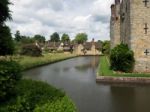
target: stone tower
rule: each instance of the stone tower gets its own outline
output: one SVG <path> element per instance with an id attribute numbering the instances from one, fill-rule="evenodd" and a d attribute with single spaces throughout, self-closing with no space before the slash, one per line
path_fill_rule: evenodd
<path id="1" fill-rule="evenodd" d="M 111 48 L 115 47 L 116 45 L 120 44 L 120 0 L 115 0 L 115 4 L 111 5 L 111 17 L 110 26 L 110 30 L 111 44 Z"/>
<path id="2" fill-rule="evenodd" d="M 120 41 L 126 44 L 130 47 L 130 49 L 134 51 L 135 61 L 135 66 L 134 71 L 137 72 L 150 72 L 150 0 L 122 0 L 121 4 L 120 5 L 120 29 L 119 33 L 120 33 Z M 112 45 L 115 46 L 115 44 Z"/>

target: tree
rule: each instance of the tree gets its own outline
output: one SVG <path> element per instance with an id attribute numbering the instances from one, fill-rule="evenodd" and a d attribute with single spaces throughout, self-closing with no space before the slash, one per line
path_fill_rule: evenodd
<path id="1" fill-rule="evenodd" d="M 11 19 L 11 16 L 10 11 L 8 5 L 10 4 L 9 0 L 0 0 L 0 25 L 2 26 L 6 20 Z"/>
<path id="2" fill-rule="evenodd" d="M 86 33 L 78 33 L 75 38 L 75 41 L 79 44 L 81 44 L 87 41 L 88 40 L 87 37 L 88 37 Z"/>
<path id="3" fill-rule="evenodd" d="M 119 71 L 127 72 L 131 72 L 133 70 L 134 64 L 134 55 L 133 51 L 130 50 L 126 44 L 122 44 L 121 42 L 121 44 L 116 46 L 116 47 L 111 50 L 110 57 L 111 68 L 114 70 Z"/>
<path id="4" fill-rule="evenodd" d="M 107 55 L 110 54 L 110 41 L 104 41 L 102 44 L 102 53 Z"/>
<path id="5" fill-rule="evenodd" d="M 54 42 L 59 42 L 60 40 L 59 34 L 57 32 L 53 33 L 50 37 L 51 37 L 51 41 Z"/>
<path id="6" fill-rule="evenodd" d="M 17 42 L 21 41 L 21 38 L 20 31 L 17 30 L 15 35 L 15 39 Z"/>
<path id="7" fill-rule="evenodd" d="M 21 36 L 21 43 L 24 44 L 29 44 L 34 43 L 34 38 L 27 36 Z"/>
<path id="8" fill-rule="evenodd" d="M 38 46 L 31 44 L 27 44 L 29 45 L 25 45 L 22 47 L 21 54 L 22 55 L 31 56 L 35 57 L 42 56 L 42 51 Z"/>
<path id="9" fill-rule="evenodd" d="M 35 40 L 41 43 L 44 43 L 46 39 L 45 38 L 44 36 L 38 34 L 34 36 L 34 40 Z"/>
<path id="10" fill-rule="evenodd" d="M 14 51 L 14 46 L 12 38 L 9 27 L 5 26 L 0 26 L 0 55 L 4 56 L 7 55 L 12 55 Z"/>
<path id="11" fill-rule="evenodd" d="M 69 42 L 70 40 L 70 39 L 69 35 L 64 33 L 61 38 L 61 41 L 64 42 Z"/>

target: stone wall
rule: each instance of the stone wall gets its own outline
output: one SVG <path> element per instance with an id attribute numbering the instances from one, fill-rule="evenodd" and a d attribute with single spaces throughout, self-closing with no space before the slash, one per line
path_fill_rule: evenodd
<path id="1" fill-rule="evenodd" d="M 150 3 L 148 3 L 148 7 L 145 7 L 145 4 L 140 0 L 130 0 L 130 4 L 131 12 L 130 16 L 131 22 L 131 30 L 130 43 L 130 47 L 134 52 L 135 57 L 136 61 L 135 66 L 135 72 L 150 72 L 150 56 L 148 56 L 144 53 L 146 49 L 150 49 L 150 29 L 148 29 L 146 34 L 144 29 L 146 23 L 149 28 L 150 24 Z"/>
<path id="2" fill-rule="evenodd" d="M 120 7 L 120 31 L 115 27 L 119 27 L 118 26 L 114 24 L 113 29 L 114 33 L 111 34 L 114 34 L 113 38 L 111 38 L 112 43 L 112 47 L 116 45 L 115 40 L 118 40 L 118 37 L 114 35 L 118 35 L 120 32 L 120 41 L 121 41 L 126 44 L 134 51 L 135 59 L 135 67 L 134 71 L 137 72 L 150 72 L 150 53 L 147 55 L 143 52 L 145 52 L 147 48 L 149 51 L 150 52 L 150 0 L 147 4 L 147 6 L 144 5 L 146 4 L 142 1 L 144 0 L 122 0 Z M 146 30 L 143 28 L 146 28 L 146 24 L 148 28 L 146 33 Z M 115 23 L 119 25 L 116 21 Z M 119 31 L 118 32 L 118 33 L 115 32 Z"/>
<path id="3" fill-rule="evenodd" d="M 111 44 L 111 48 L 113 48 L 117 45 L 120 44 L 120 15 L 119 17 L 120 9 L 120 4 L 118 4 L 118 1 L 116 4 L 111 6 L 111 14 L 112 12 L 111 16 L 110 27 L 110 32 Z"/>

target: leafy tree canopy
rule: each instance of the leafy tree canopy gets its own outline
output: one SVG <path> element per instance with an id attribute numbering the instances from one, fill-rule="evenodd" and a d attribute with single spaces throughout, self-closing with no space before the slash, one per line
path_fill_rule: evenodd
<path id="1" fill-rule="evenodd" d="M 88 37 L 86 33 L 78 33 L 75 38 L 75 41 L 80 44 L 81 44 L 87 41 L 88 40 L 87 36 Z"/>
<path id="2" fill-rule="evenodd" d="M 7 55 L 12 55 L 14 51 L 14 45 L 12 39 L 12 38 L 9 27 L 5 26 L 0 26 L 0 55 L 4 56 Z"/>
<path id="3" fill-rule="evenodd" d="M 53 33 L 50 37 L 52 39 L 49 39 L 53 42 L 59 42 L 60 40 L 59 34 L 57 32 Z"/>
<path id="4" fill-rule="evenodd" d="M 64 33 L 61 38 L 62 43 L 63 42 L 67 42 L 71 40 L 70 39 L 69 35 Z"/>
<path id="5" fill-rule="evenodd" d="M 44 43 L 46 39 L 45 38 L 44 36 L 38 34 L 34 36 L 34 39 L 39 42 L 42 43 Z"/>
<path id="6" fill-rule="evenodd" d="M 9 5 L 10 4 L 9 0 L 0 0 L 0 25 L 2 26 L 6 20 L 7 21 L 9 19 L 11 19 L 11 15 L 10 12 L 8 4 Z"/>

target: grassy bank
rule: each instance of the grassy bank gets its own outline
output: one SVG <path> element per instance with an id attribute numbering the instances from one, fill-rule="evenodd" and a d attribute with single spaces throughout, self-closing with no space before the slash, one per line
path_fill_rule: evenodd
<path id="1" fill-rule="evenodd" d="M 4 102 L 0 102 L 0 112 L 76 112 L 76 109 L 74 105 L 70 99 L 65 95 L 65 93 L 45 83 L 36 81 L 28 80 L 22 80 L 17 84 L 16 91 L 17 95 L 13 97 L 8 101 Z"/>
<path id="2" fill-rule="evenodd" d="M 108 57 L 104 56 L 101 56 L 100 59 L 99 70 L 98 75 L 101 76 L 105 76 L 120 77 L 150 77 L 150 74 L 146 74 L 134 73 L 118 73 L 112 72 L 114 71 L 110 69 L 110 66 Z"/>
<path id="3" fill-rule="evenodd" d="M 52 63 L 60 61 L 71 58 L 77 56 L 73 54 L 56 53 L 52 53 L 54 54 L 45 54 L 41 57 L 35 57 L 21 56 L 22 57 L 18 56 L 20 57 L 15 57 L 15 61 L 16 60 L 20 63 L 23 68 L 23 70 L 25 70 L 36 67 Z"/>

